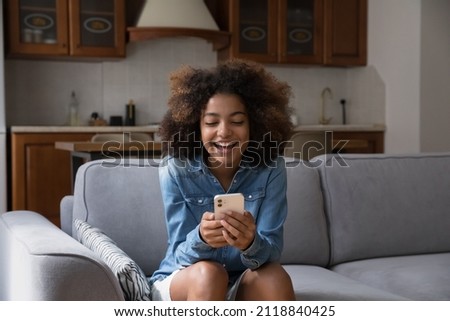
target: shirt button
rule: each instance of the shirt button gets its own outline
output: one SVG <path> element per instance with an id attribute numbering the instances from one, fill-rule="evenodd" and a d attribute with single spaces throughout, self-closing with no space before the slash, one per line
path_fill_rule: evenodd
<path id="1" fill-rule="evenodd" d="M 249 195 L 248 198 L 251 199 L 252 197 L 252 195 Z"/>
<path id="2" fill-rule="evenodd" d="M 204 201 L 202 200 L 198 200 L 198 203 L 202 203 Z"/>

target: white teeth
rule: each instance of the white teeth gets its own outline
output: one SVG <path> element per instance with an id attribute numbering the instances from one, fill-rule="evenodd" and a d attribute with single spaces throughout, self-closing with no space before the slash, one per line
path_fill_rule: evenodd
<path id="1" fill-rule="evenodd" d="M 220 143 L 214 143 L 217 145 L 221 147 L 225 147 L 224 148 L 234 145 L 236 143 L 222 143 L 218 142 Z"/>

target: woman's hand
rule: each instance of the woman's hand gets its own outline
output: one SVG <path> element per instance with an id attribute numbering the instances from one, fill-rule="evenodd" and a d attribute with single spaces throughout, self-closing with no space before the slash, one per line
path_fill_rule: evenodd
<path id="1" fill-rule="evenodd" d="M 209 245 L 214 248 L 219 248 L 228 245 L 228 244 L 223 235 L 222 230 L 224 229 L 220 220 L 215 219 L 215 214 L 210 212 L 205 212 L 202 217 L 200 224 L 200 235 L 203 241 Z"/>
<path id="2" fill-rule="evenodd" d="M 246 211 L 242 214 L 237 212 L 227 211 L 225 216 L 219 221 L 223 227 L 221 231 L 223 237 L 226 242 L 230 245 L 238 248 L 243 251 L 247 249 L 252 243 L 255 237 L 256 227 L 254 219 L 250 212 Z"/>

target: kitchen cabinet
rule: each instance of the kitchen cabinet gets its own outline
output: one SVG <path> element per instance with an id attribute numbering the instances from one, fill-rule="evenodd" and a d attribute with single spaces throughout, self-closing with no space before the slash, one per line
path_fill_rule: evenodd
<path id="1" fill-rule="evenodd" d="M 309 160 L 316 156 L 328 153 L 340 154 L 353 153 L 384 153 L 384 134 L 385 130 L 384 126 L 380 125 L 303 125 L 295 128 L 294 133 L 287 144 L 283 155 L 289 157 L 299 157 L 305 160 Z"/>
<path id="2" fill-rule="evenodd" d="M 56 141 L 87 141 L 94 135 L 90 133 L 12 133 L 11 138 L 11 172 L 12 180 L 11 185 L 12 199 L 12 210 L 29 210 L 39 212 L 54 223 L 59 226 L 60 222 L 60 201 L 66 195 L 72 194 L 71 167 L 70 153 L 55 149 L 54 145 Z"/>
<path id="3" fill-rule="evenodd" d="M 344 131 L 346 132 L 333 131 L 332 134 L 332 152 L 337 153 L 384 153 L 384 131 L 374 131 L 368 132 L 364 131 L 358 132 L 359 131 L 352 132 Z"/>
<path id="4" fill-rule="evenodd" d="M 224 60 L 232 57 L 252 60 L 265 63 L 327 65 L 338 66 L 344 66 L 367 65 L 367 0 L 218 0 L 207 0 L 205 1 L 221 29 L 232 33 L 230 46 L 218 51 L 219 60 Z"/>
<path id="5" fill-rule="evenodd" d="M 125 0 L 12 0 L 7 2 L 7 43 L 8 57 L 29 57 L 33 58 L 46 57 L 125 57 Z"/>

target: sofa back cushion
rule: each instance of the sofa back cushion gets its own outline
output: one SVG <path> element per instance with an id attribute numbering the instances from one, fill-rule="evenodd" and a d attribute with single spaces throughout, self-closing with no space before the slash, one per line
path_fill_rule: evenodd
<path id="1" fill-rule="evenodd" d="M 331 264 L 368 258 L 429 253 L 450 251 L 450 154 L 417 154 L 415 155 L 330 155 L 312 160 L 317 166 L 321 163 L 320 171 L 325 203 L 325 210 L 329 224 L 331 251 Z"/>
<path id="2" fill-rule="evenodd" d="M 158 166 L 159 160 L 139 159 L 125 159 L 120 162 L 116 160 L 105 159 L 90 162 L 85 164 L 78 169 L 75 185 L 73 219 L 79 219 L 87 222 L 91 225 L 102 230 L 126 253 L 140 266 L 146 275 L 150 275 L 159 265 L 165 253 L 167 245 L 167 237 L 162 200 L 159 183 Z M 73 231 L 71 235 L 77 235 Z"/>
<path id="3" fill-rule="evenodd" d="M 287 187 L 288 215 L 284 227 L 284 248 L 281 259 L 283 264 L 307 264 L 325 266 L 329 263 L 329 242 L 326 221 L 323 206 L 323 200 L 318 171 L 308 166 L 307 162 L 299 160 L 287 159 L 286 163 L 287 171 Z"/>

